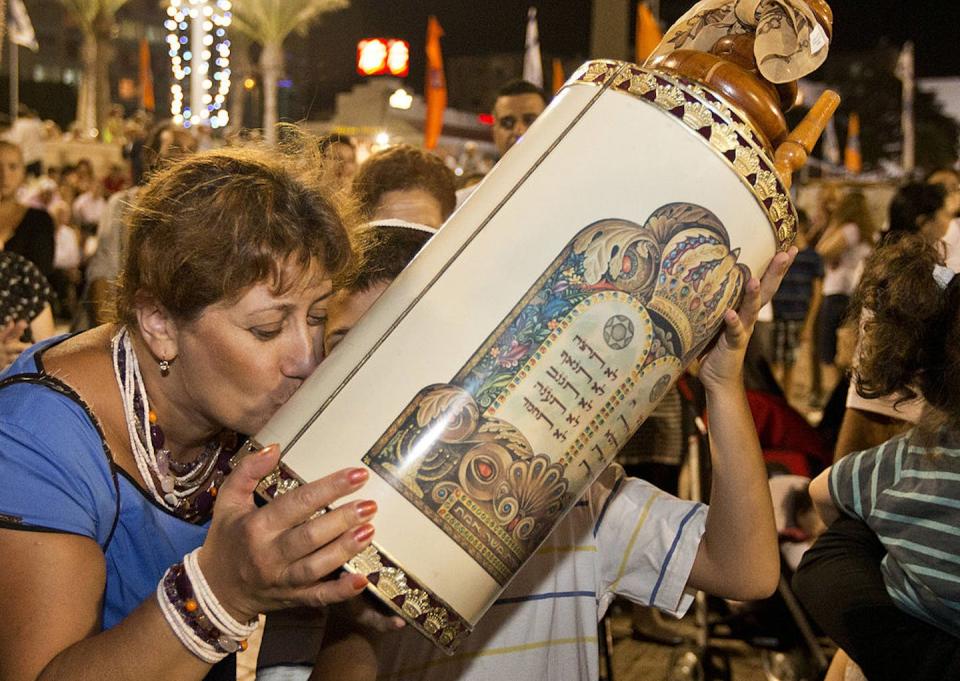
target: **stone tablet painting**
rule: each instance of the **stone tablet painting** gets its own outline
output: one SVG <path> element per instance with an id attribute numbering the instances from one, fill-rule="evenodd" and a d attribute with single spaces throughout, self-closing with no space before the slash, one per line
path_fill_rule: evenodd
<path id="1" fill-rule="evenodd" d="M 691 359 L 700 354 L 719 330 L 725 310 L 736 305 L 751 273 L 731 248 L 727 230 L 708 209 L 688 203 L 672 203 L 655 210 L 644 225 L 618 219 L 604 219 L 582 229 L 449 383 L 424 386 L 362 459 L 455 541 L 500 584 L 505 584 L 645 419 Z"/>

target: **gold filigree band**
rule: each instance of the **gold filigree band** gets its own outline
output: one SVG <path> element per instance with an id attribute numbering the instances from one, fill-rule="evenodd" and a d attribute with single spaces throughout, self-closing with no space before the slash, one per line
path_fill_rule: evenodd
<path id="1" fill-rule="evenodd" d="M 759 137 L 746 117 L 718 95 L 702 85 L 673 75 L 618 61 L 599 60 L 585 63 L 563 87 L 584 83 L 604 87 L 627 94 L 656 107 L 679 120 L 709 144 L 739 176 L 765 212 L 773 228 L 779 252 L 786 250 L 795 238 L 797 221 L 795 208 L 787 191 L 765 151 Z"/>
<path id="2" fill-rule="evenodd" d="M 450 606 L 389 557 L 376 544 L 372 544 L 343 566 L 347 571 L 365 576 L 368 580 L 368 589 L 433 642 L 447 654 L 452 654 L 460 644 L 472 632 L 472 626 Z M 255 490 L 261 497 L 269 501 L 298 487 L 305 482 L 282 463 L 262 480 Z M 263 448 L 252 438 L 241 447 L 231 460 L 231 465 L 235 467 L 242 458 Z"/>

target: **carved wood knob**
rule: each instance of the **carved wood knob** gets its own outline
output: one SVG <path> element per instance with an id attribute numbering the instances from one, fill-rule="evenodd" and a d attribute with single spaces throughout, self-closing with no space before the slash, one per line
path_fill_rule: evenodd
<path id="1" fill-rule="evenodd" d="M 776 169 L 788 190 L 792 183 L 792 173 L 802 168 L 820 136 L 840 103 L 840 96 L 835 92 L 827 89 L 820 97 L 802 121 L 791 131 L 786 140 L 778 146 L 774 157 Z"/>
<path id="2" fill-rule="evenodd" d="M 786 139 L 788 127 L 780 106 L 780 95 L 773 85 L 732 61 L 710 53 L 682 49 L 674 51 L 657 63 L 657 67 L 701 83 L 718 93 L 742 112 L 753 123 L 753 127 L 764 140 L 769 154 Z"/>
<path id="3" fill-rule="evenodd" d="M 833 15 L 832 9 L 825 0 L 804 0 L 816 17 L 818 21 L 825 31 L 828 38 L 832 39 Z"/>

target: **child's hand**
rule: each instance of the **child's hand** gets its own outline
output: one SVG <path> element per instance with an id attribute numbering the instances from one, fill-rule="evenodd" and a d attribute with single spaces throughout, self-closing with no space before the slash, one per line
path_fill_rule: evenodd
<path id="1" fill-rule="evenodd" d="M 728 310 L 724 316 L 725 328 L 717 341 L 702 358 L 699 377 L 707 389 L 719 387 L 733 382 L 740 383 L 744 356 L 761 307 L 771 300 L 797 253 L 796 247 L 792 247 L 785 253 L 778 253 L 771 262 L 763 276 L 762 280 L 752 277 L 746 285 L 742 302 L 737 310 Z"/>

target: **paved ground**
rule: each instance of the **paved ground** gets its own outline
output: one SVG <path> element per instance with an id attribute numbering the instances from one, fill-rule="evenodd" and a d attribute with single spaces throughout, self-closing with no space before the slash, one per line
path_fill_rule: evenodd
<path id="1" fill-rule="evenodd" d="M 689 638 L 692 645 L 676 648 L 633 640 L 630 635 L 630 622 L 627 614 L 617 614 L 612 617 L 614 639 L 613 678 L 606 681 L 813 681 L 818 677 L 812 671 L 801 669 L 812 663 L 804 652 L 796 651 L 789 655 L 775 652 L 764 652 L 739 641 L 715 642 L 716 655 L 714 671 L 701 674 L 697 666 L 692 643 L 696 636 L 697 630 L 692 615 L 670 627 Z M 765 665 L 771 674 L 765 673 Z"/>

